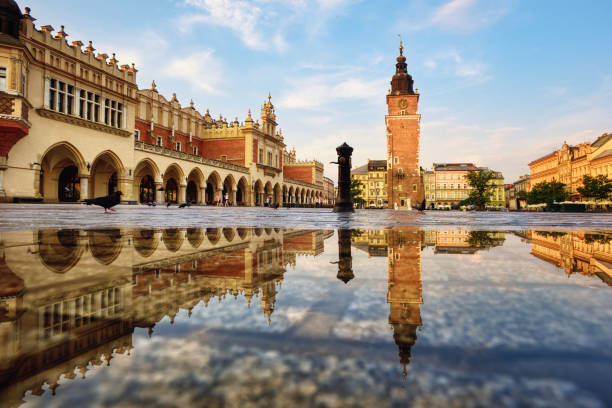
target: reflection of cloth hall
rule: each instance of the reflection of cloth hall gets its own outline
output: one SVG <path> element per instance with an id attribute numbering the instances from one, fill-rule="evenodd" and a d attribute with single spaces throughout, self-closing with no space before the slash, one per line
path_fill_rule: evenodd
<path id="1" fill-rule="evenodd" d="M 40 396 L 46 383 L 54 393 L 61 378 L 73 379 L 75 369 L 84 377 L 92 365 L 109 364 L 115 353 L 129 353 L 132 347 L 132 334 L 135 328 L 147 328 L 152 335 L 156 323 L 168 316 L 172 323 L 180 310 L 189 311 L 203 300 L 206 305 L 212 298 L 223 299 L 228 295 L 244 297 L 250 306 L 253 297 L 259 297 L 264 318 L 270 322 L 286 266 L 296 264 L 296 255 L 315 255 L 322 252 L 324 239 L 332 235 L 332 231 L 314 231 L 236 228 L 146 230 L 46 230 L 32 233 L 22 232 L 3 232 L 0 247 L 0 335 L 3 347 L 0 351 L 0 383 L 6 385 L 0 392 L 0 400 L 9 406 L 19 406 L 26 391 Z"/>

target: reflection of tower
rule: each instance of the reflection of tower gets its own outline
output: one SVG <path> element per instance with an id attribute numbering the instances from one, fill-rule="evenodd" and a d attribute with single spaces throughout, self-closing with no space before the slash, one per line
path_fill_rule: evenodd
<path id="1" fill-rule="evenodd" d="M 410 362 L 411 348 L 416 342 L 417 338 L 416 329 L 421 325 L 420 306 L 422 302 L 421 257 L 421 232 L 417 229 L 395 229 L 390 231 L 388 240 L 389 244 L 388 255 L 388 289 L 387 300 L 390 305 L 389 322 L 394 332 L 394 340 L 399 349 L 400 362 L 403 366 L 403 374 L 406 375 L 406 367 Z"/>
<path id="2" fill-rule="evenodd" d="M 345 284 L 354 278 L 354 275 L 352 269 L 351 238 L 351 230 L 338 230 L 338 240 L 339 254 L 338 271 L 337 278 L 344 282 Z"/>

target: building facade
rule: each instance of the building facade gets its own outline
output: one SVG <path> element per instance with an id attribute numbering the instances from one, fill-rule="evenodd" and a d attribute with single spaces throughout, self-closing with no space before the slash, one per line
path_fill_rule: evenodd
<path id="1" fill-rule="evenodd" d="M 314 204 L 323 200 L 323 163 L 299 162 L 286 148 L 270 96 L 264 103 L 258 118 L 253 118 L 250 111 L 242 122 L 225 118 L 213 119 L 208 110 L 202 115 L 192 101 L 184 108 L 174 95 L 168 99 L 158 93 L 155 82 L 147 89 L 139 89 L 136 83 L 137 69 L 132 65 L 120 65 L 115 54 L 97 53 L 92 42 L 69 41 L 63 25 L 59 31 L 48 25 L 37 28 L 29 9 L 23 15 L 16 2 L 9 0 L 0 5 L 3 22 L 0 37 L 0 201 L 77 202 L 87 198 L 102 196 L 121 190 L 123 203 L 178 203 L 211 204 L 226 197 L 232 205 L 297 204 Z"/>
<path id="2" fill-rule="evenodd" d="M 367 164 L 351 170 L 351 178 L 357 180 L 361 183 L 361 192 L 358 196 L 365 201 L 364 207 L 369 208 L 388 208 L 388 203 L 387 194 L 388 190 L 387 179 L 388 175 L 387 170 L 387 162 L 384 160 L 368 160 Z"/>
<path id="3" fill-rule="evenodd" d="M 487 168 L 479 167 L 472 163 L 433 163 L 433 172 L 425 172 L 424 176 L 427 181 L 425 184 L 426 192 L 426 196 L 432 197 L 427 202 L 429 209 L 444 209 L 457 208 L 462 201 L 468 198 L 473 189 L 469 184 L 467 178 L 467 174 L 471 171 L 485 170 L 486 171 L 492 171 Z M 505 194 L 504 181 L 502 173 L 493 171 L 493 177 L 489 184 L 490 186 L 491 197 L 487 206 L 495 208 L 504 208 L 506 204 L 505 199 Z"/>
<path id="4" fill-rule="evenodd" d="M 403 54 L 403 46 L 400 41 L 400 54 L 397 59 L 396 70 L 391 82 L 391 89 L 387 97 L 388 114 L 385 119 L 387 132 L 387 158 L 388 208 L 395 208 L 410 209 L 414 207 L 418 208 L 423 205 L 425 197 L 419 162 L 420 118 L 418 111 L 419 94 L 414 90 L 412 76 L 408 74 L 407 69 L 406 58 Z"/>
<path id="5" fill-rule="evenodd" d="M 555 181 L 564 183 L 569 194 L 572 199 L 581 199 L 577 189 L 582 186 L 583 175 L 589 175 L 594 177 L 599 175 L 612 176 L 612 133 L 604 133 L 592 143 L 582 143 L 574 146 L 568 145 L 566 141 L 560 149 L 550 153 L 529 163 L 530 173 L 529 192 L 536 185 L 542 182 L 550 182 Z"/>
<path id="6" fill-rule="evenodd" d="M 511 184 L 506 185 L 506 202 L 508 210 L 519 210 L 527 207 L 526 194 L 529 190 L 530 175 L 523 175 L 518 180 Z"/>

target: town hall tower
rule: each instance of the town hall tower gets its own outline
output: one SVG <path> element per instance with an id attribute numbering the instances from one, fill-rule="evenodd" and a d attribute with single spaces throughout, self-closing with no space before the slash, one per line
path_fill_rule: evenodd
<path id="1" fill-rule="evenodd" d="M 386 118 L 387 140 L 387 168 L 388 204 L 389 208 L 395 208 L 410 209 L 414 207 L 420 208 L 424 200 L 423 184 L 420 172 L 419 159 L 420 116 L 417 112 L 418 108 L 419 94 L 414 91 L 412 76 L 408 74 L 407 69 L 406 58 L 403 54 L 403 46 L 400 39 L 399 55 L 397 59 L 396 71 L 391 80 L 391 90 L 387 96 L 388 114 Z"/>

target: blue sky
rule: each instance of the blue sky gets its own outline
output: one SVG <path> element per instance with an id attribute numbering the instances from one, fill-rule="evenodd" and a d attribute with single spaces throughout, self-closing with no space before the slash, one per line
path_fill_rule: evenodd
<path id="1" fill-rule="evenodd" d="M 169 97 L 174 93 L 185 107 L 191 98 L 202 113 L 208 108 L 212 115 L 244 120 L 249 108 L 257 112 L 270 91 L 288 147 L 295 147 L 301 159 L 317 159 L 326 163 L 326 174 L 335 179 L 334 148 L 346 141 L 355 148 L 353 163 L 358 166 L 368 159 L 384 159 L 386 154 L 384 120 L 386 109 L 385 98 L 398 52 L 398 34 L 402 33 L 409 69 L 420 92 L 421 134 L 421 165 L 429 169 L 433 162 L 470 161 L 502 171 L 508 183 L 528 172 L 528 162 L 568 143 L 592 141 L 604 132 L 612 131 L 612 54 L 610 50 L 612 6 L 611 1 L 427 0 L 400 1 L 394 0 L 143 0 L 123 1 L 29 0 L 18 4 L 30 7 L 38 25 L 64 26 L 70 40 L 92 41 L 99 52 L 116 53 L 121 64 L 136 62 L 140 87 L 148 87 L 154 78 L 161 93 Z"/>

